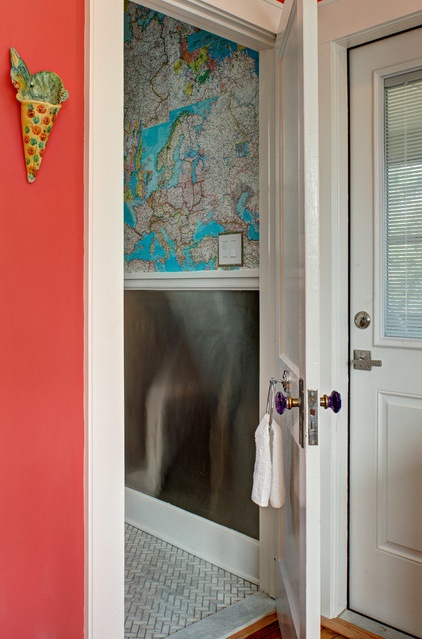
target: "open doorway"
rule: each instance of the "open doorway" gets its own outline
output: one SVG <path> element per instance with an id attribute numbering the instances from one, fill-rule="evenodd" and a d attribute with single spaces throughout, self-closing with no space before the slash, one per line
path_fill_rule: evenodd
<path id="1" fill-rule="evenodd" d="M 257 592 L 258 572 L 258 509 L 250 500 L 254 457 L 254 432 L 259 420 L 259 296 L 258 292 L 259 242 L 258 182 L 259 166 L 258 130 L 259 58 L 257 51 L 129 1 L 125 7 L 125 258 L 126 520 L 131 526 L 208 561 L 240 578 L 244 594 L 239 599 Z M 225 261 L 225 240 L 241 237 L 238 259 Z M 216 611 L 210 596 L 210 607 L 197 606 L 200 619 Z M 185 619 L 186 626 L 199 619 L 190 610 Z M 143 619 L 135 620 L 141 637 Z M 166 565 L 161 566 L 158 577 L 161 582 Z M 172 575 L 167 589 L 172 597 Z M 168 625 L 169 634 L 178 625 Z"/>
<path id="2" fill-rule="evenodd" d="M 89 53 L 87 57 L 87 76 L 89 83 L 87 118 L 87 283 L 87 377 L 86 381 L 87 413 L 86 467 L 87 479 L 86 519 L 87 523 L 86 563 L 86 633 L 94 637 L 121 637 L 124 624 L 124 461 L 123 322 L 123 218 L 120 214 L 123 200 L 123 187 L 121 161 L 123 154 L 123 139 L 121 127 L 112 123 L 123 121 L 123 14 L 121 2 L 110 0 L 105 11 L 103 2 L 91 0 L 87 34 Z M 270 173 L 275 171 L 275 154 L 273 92 L 274 65 L 272 51 L 281 5 L 274 3 L 273 11 L 262 13 L 260 4 L 249 7 L 245 19 L 202 3 L 153 0 L 155 8 L 211 31 L 215 29 L 224 36 L 259 51 L 263 60 L 260 91 L 266 100 L 266 107 L 260 114 L 260 147 L 264 161 L 260 162 L 260 183 L 276 184 Z M 260 585 L 267 593 L 273 590 L 273 520 L 269 512 L 260 512 L 259 574 Z M 265 336 L 269 334 L 269 319 L 261 315 L 260 412 L 264 410 L 271 368 L 269 364 L 269 348 Z M 263 234 L 268 233 L 268 220 L 276 199 L 273 188 L 263 190 L 260 196 L 260 227 Z M 268 264 L 261 260 L 260 305 L 264 308 L 269 303 L 268 280 Z M 251 277 L 242 278 L 242 288 L 256 288 L 257 272 Z M 214 273 L 211 278 L 221 287 L 221 280 Z"/>

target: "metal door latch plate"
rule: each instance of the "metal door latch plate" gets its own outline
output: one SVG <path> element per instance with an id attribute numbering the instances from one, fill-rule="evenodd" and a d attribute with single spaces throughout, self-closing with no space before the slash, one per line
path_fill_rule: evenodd
<path id="1" fill-rule="evenodd" d="M 318 392 L 315 390 L 308 390 L 308 446 L 314 446 L 318 445 Z"/>

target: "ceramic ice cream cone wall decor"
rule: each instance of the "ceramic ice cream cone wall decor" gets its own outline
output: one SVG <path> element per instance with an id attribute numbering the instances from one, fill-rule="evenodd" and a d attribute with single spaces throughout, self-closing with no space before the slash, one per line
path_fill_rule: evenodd
<path id="1" fill-rule="evenodd" d="M 10 48 L 11 62 L 11 76 L 12 82 L 17 92 L 16 98 L 21 104 L 21 120 L 24 155 L 26 166 L 27 178 L 30 183 L 34 182 L 38 174 L 48 140 L 62 104 L 68 98 L 69 94 L 65 88 L 61 79 L 56 73 L 49 71 L 41 71 L 32 75 L 25 63 L 14 48 Z"/>

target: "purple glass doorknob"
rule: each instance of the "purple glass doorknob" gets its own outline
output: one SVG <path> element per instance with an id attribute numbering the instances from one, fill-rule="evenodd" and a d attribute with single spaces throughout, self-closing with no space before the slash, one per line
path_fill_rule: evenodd
<path id="1" fill-rule="evenodd" d="M 334 413 L 338 413 L 341 409 L 342 403 L 340 392 L 333 390 L 329 396 L 323 395 L 320 399 L 320 406 L 326 409 L 330 408 Z"/>
<path id="2" fill-rule="evenodd" d="M 277 392 L 275 396 L 275 405 L 277 413 L 281 415 L 284 413 L 287 407 L 287 399 L 285 395 L 281 392 Z"/>
<path id="3" fill-rule="evenodd" d="M 287 410 L 291 410 L 292 408 L 296 408 L 300 406 L 300 400 L 297 398 L 293 398 L 289 396 L 285 396 L 282 392 L 277 392 L 275 398 L 275 405 L 277 413 L 281 415 Z"/>

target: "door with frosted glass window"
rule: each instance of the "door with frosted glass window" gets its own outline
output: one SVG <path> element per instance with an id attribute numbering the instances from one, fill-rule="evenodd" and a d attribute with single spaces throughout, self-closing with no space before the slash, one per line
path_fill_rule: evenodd
<path id="1" fill-rule="evenodd" d="M 350 52 L 350 230 L 351 234 L 350 257 L 350 508 L 349 608 L 413 635 L 422 637 L 422 259 L 422 28 L 355 49 Z"/>

